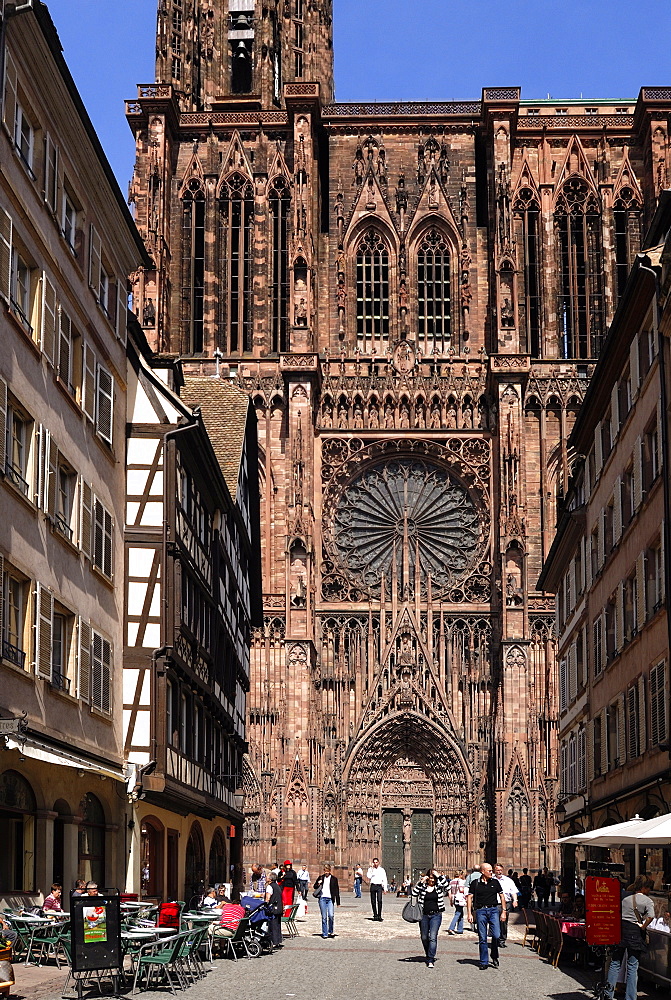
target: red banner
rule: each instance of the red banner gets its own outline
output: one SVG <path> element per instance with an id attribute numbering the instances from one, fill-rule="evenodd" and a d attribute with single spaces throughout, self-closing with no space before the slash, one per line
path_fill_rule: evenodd
<path id="1" fill-rule="evenodd" d="M 586 938 L 588 945 L 614 945 L 619 943 L 621 939 L 621 885 L 618 879 L 609 877 L 589 876 L 585 881 L 586 927 Z"/>

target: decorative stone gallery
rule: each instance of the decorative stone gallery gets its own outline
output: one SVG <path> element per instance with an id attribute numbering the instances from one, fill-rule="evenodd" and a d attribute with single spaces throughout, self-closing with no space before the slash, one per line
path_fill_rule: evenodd
<path id="1" fill-rule="evenodd" d="M 517 87 L 484 88 L 481 100 L 447 103 L 333 104 L 331 2 L 168 0 L 160 5 L 156 84 L 142 86 L 126 112 L 138 146 L 131 194 L 137 221 L 156 266 L 134 276 L 135 307 L 154 350 L 181 355 L 187 372 L 231 380 L 249 391 L 258 417 L 265 621 L 253 636 L 245 773 L 245 860 L 268 862 L 285 857 L 346 867 L 379 853 L 390 872 L 402 875 L 432 862 L 451 869 L 496 856 L 507 866 L 554 864 L 558 702 L 552 598 L 535 587 L 554 534 L 557 506 L 572 471 L 566 443 L 657 194 L 668 182 L 670 88 L 644 88 L 633 101 L 523 101 Z"/>

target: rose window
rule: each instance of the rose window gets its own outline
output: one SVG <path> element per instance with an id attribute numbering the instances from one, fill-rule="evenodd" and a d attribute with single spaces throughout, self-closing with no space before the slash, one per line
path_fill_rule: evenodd
<path id="1" fill-rule="evenodd" d="M 374 466 L 365 470 L 344 489 L 335 512 L 332 536 L 336 559 L 362 589 L 379 593 L 383 574 L 388 589 L 394 576 L 401 583 L 414 588 L 418 564 L 422 591 L 426 592 L 430 574 L 432 590 L 438 593 L 448 589 L 473 570 L 480 547 L 481 527 L 476 508 L 467 491 L 442 467 L 416 459 L 399 459 L 384 465 Z"/>

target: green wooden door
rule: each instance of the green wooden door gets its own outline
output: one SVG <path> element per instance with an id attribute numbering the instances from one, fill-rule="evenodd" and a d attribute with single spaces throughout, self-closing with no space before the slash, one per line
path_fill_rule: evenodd
<path id="1" fill-rule="evenodd" d="M 424 872 L 433 866 L 433 830 L 432 813 L 428 811 L 414 811 L 412 815 L 412 850 L 411 859 L 413 883 Z"/>
<path id="2" fill-rule="evenodd" d="M 403 815 L 400 810 L 388 810 L 383 812 L 382 823 L 382 839 L 381 864 L 385 869 L 389 882 L 395 875 L 397 882 L 403 878 L 403 837 L 402 833 Z"/>

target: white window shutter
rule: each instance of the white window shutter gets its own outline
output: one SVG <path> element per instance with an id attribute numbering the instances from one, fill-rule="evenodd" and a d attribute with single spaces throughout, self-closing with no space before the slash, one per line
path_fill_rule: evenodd
<path id="1" fill-rule="evenodd" d="M 0 209 L 0 295 L 9 301 L 10 297 L 11 287 L 12 249 L 13 233 L 13 224 L 11 216 L 3 209 Z"/>
<path id="2" fill-rule="evenodd" d="M 589 791 L 589 787 L 594 778 L 594 745 L 593 741 L 594 737 L 594 724 L 592 719 L 589 719 L 586 727 L 586 759 L 587 781 L 586 791 Z"/>
<path id="3" fill-rule="evenodd" d="M 566 658 L 563 658 L 560 662 L 560 712 L 565 712 L 568 705 L 568 668 Z"/>
<path id="4" fill-rule="evenodd" d="M 4 379 L 0 378 L 0 473 L 4 474 L 6 462 L 6 436 L 7 414 L 7 385 Z"/>
<path id="5" fill-rule="evenodd" d="M 640 384 L 639 342 L 638 341 L 638 336 L 635 336 L 630 346 L 630 372 L 632 400 L 635 400 L 639 390 Z"/>
<path id="6" fill-rule="evenodd" d="M 638 436 L 634 444 L 633 467 L 633 505 L 635 511 L 641 506 L 643 496 L 643 447 L 642 438 Z"/>
<path id="7" fill-rule="evenodd" d="M 42 277 L 42 298 L 40 348 L 49 362 L 53 364 L 55 359 L 57 328 L 56 321 L 57 313 L 56 290 L 44 271 Z"/>
<path id="8" fill-rule="evenodd" d="M 620 425 L 619 408 L 619 384 L 616 382 L 611 391 L 611 440 L 614 444 L 618 434 Z"/>
<path id="9" fill-rule="evenodd" d="M 639 741 L 639 752 L 644 755 L 647 750 L 647 706 L 645 694 L 645 679 L 642 674 L 638 679 L 638 719 Z"/>
<path id="10" fill-rule="evenodd" d="M 601 775 L 605 774 L 608 770 L 609 761 L 608 746 L 608 710 L 603 707 L 601 714 Z"/>
<path id="11" fill-rule="evenodd" d="M 113 426 L 113 402 L 114 384 L 112 374 L 101 365 L 97 365 L 97 372 L 96 428 L 99 435 L 106 443 L 112 446 Z"/>
<path id="12" fill-rule="evenodd" d="M 602 510 L 599 515 L 597 541 L 597 554 L 598 570 L 601 570 L 605 561 L 605 512 Z"/>
<path id="13" fill-rule="evenodd" d="M 620 476 L 615 481 L 614 489 L 613 510 L 613 538 L 615 545 L 619 542 L 622 535 L 622 481 Z"/>
<path id="14" fill-rule="evenodd" d="M 58 483 L 58 448 L 52 436 L 50 435 L 48 452 L 46 454 L 47 464 L 46 491 L 46 505 L 45 509 L 52 517 L 56 515 L 57 509 Z"/>
<path id="15" fill-rule="evenodd" d="M 36 633 L 35 646 L 35 670 L 38 675 L 51 680 L 52 646 L 53 612 L 53 592 L 38 582 L 36 592 Z"/>
<path id="16" fill-rule="evenodd" d="M 578 731 L 577 756 L 578 756 L 577 779 L 577 791 L 584 791 L 586 787 L 587 759 L 586 738 L 586 730 L 584 726 L 581 726 Z"/>
<path id="17" fill-rule="evenodd" d="M 582 594 L 585 590 L 587 585 L 587 562 L 589 558 L 589 554 L 587 540 L 586 536 L 583 535 L 580 542 L 580 549 L 581 555 L 578 585 Z"/>
<path id="18" fill-rule="evenodd" d="M 14 61 L 10 52 L 6 48 L 5 53 L 5 70 L 4 91 L 3 114 L 3 123 L 13 143 L 15 140 L 16 111 L 18 100 L 18 80 L 16 67 Z"/>
<path id="19" fill-rule="evenodd" d="M 70 317 L 61 304 L 59 308 L 59 339 L 58 362 L 58 374 L 61 381 L 68 389 L 71 389 L 72 381 L 72 326 Z"/>
<path id="20" fill-rule="evenodd" d="M 599 421 L 595 427 L 594 436 L 595 446 L 594 450 L 595 458 L 595 479 L 599 477 L 603 464 L 602 426 L 602 421 Z"/>
<path id="21" fill-rule="evenodd" d="M 622 580 L 618 585 L 616 594 L 615 613 L 615 644 L 617 652 L 622 652 L 624 644 L 624 589 L 625 585 Z"/>
<path id="22" fill-rule="evenodd" d="M 58 184 L 59 162 L 59 150 L 48 131 L 44 141 L 45 149 L 44 172 L 44 199 L 47 205 L 54 214 L 58 211 Z"/>
<path id="23" fill-rule="evenodd" d="M 617 699 L 617 747 L 618 763 L 620 767 L 625 763 L 626 757 L 625 734 L 625 703 L 624 694 L 620 693 Z"/>
<path id="24" fill-rule="evenodd" d="M 89 234 L 89 285 L 93 290 L 97 298 L 99 298 L 100 292 L 102 264 L 102 247 L 101 238 L 93 224 L 91 224 Z"/>
<path id="25" fill-rule="evenodd" d="M 117 281 L 116 287 L 117 293 L 116 316 L 116 337 L 124 343 L 126 342 L 127 328 L 128 295 L 126 281 L 122 279 Z"/>
<path id="26" fill-rule="evenodd" d="M 77 694 L 83 701 L 88 702 L 90 697 L 91 651 L 91 630 L 90 623 L 79 616 L 78 621 L 78 643 L 77 676 Z"/>
<path id="27" fill-rule="evenodd" d="M 645 562 L 645 553 L 641 552 L 637 558 L 636 563 L 636 625 L 639 632 L 645 624 L 646 616 L 646 585 Z"/>
<path id="28" fill-rule="evenodd" d="M 638 724 L 636 708 L 637 689 L 634 686 L 627 689 L 625 696 L 626 719 L 627 755 L 628 759 L 635 759 L 638 755 Z"/>
<path id="29" fill-rule="evenodd" d="M 36 473 L 36 492 L 35 499 L 37 506 L 46 511 L 47 484 L 48 474 L 48 459 L 50 431 L 43 425 L 39 425 L 36 432 L 37 447 L 36 448 L 37 466 Z"/>
<path id="30" fill-rule="evenodd" d="M 87 417 L 93 422 L 95 419 L 96 373 L 95 354 L 87 341 L 84 341 L 83 350 L 82 396 L 82 408 Z"/>
<path id="31" fill-rule="evenodd" d="M 81 551 L 89 558 L 91 558 L 92 527 L 93 507 L 93 496 L 91 487 L 80 475 L 80 485 L 79 489 L 80 503 L 79 526 L 79 543 Z"/>
<path id="32" fill-rule="evenodd" d="M 568 681 L 569 703 L 576 697 L 578 685 L 577 678 L 577 651 L 575 642 L 569 647 L 568 656 Z"/>
<path id="33" fill-rule="evenodd" d="M 110 679 L 111 675 L 112 647 L 109 641 L 103 639 L 102 650 L 102 690 L 101 707 L 104 712 L 109 713 L 111 709 L 111 686 Z"/>

